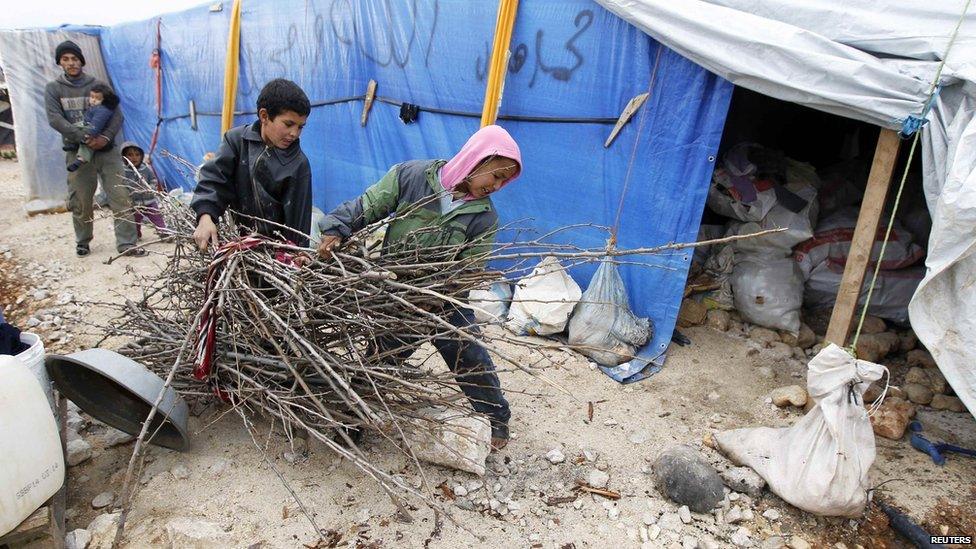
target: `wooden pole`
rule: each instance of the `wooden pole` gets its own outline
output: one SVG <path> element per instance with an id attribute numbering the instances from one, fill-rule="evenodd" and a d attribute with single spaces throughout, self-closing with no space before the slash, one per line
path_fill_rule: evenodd
<path id="1" fill-rule="evenodd" d="M 498 9 L 492 53 L 487 73 L 487 81 L 481 123 L 481 128 L 495 123 L 503 91 L 506 72 L 508 67 L 509 47 L 514 28 L 515 19 L 518 6 L 518 0 L 500 0 Z"/>
<path id="2" fill-rule="evenodd" d="M 844 272 L 827 331 L 826 340 L 841 346 L 845 346 L 857 309 L 857 305 L 866 271 L 869 265 L 872 249 L 875 242 L 881 216 L 883 212 L 901 141 L 896 130 L 881 129 L 875 153 Z"/>

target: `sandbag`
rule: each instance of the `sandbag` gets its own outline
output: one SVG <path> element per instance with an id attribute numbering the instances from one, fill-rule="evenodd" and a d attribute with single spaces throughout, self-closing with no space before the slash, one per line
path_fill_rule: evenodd
<path id="1" fill-rule="evenodd" d="M 615 366 L 632 359 L 638 348 L 647 343 L 652 333 L 650 319 L 638 317 L 631 311 L 625 287 L 615 263 L 605 259 L 598 268 L 586 291 L 576 306 L 569 324 L 569 344 L 578 346 L 577 351 L 604 366 Z"/>
<path id="2" fill-rule="evenodd" d="M 870 383 L 881 378 L 885 370 L 883 366 L 855 358 L 836 345 L 830 344 L 809 362 L 807 388 L 816 405 L 791 427 L 778 429 L 762 427 L 731 430 L 718 433 L 715 438 L 719 447 L 733 462 L 750 467 L 766 480 L 770 490 L 786 501 L 808 512 L 826 516 L 860 517 L 867 503 L 868 473 L 876 454 L 874 434 L 867 412 L 863 405 L 863 395 Z"/>
<path id="3" fill-rule="evenodd" d="M 583 292 L 555 257 L 549 256 L 542 260 L 530 274 L 519 281 L 516 285 L 506 327 L 517 335 L 549 335 L 561 332 L 565 329 L 571 315 Z"/>
<path id="4" fill-rule="evenodd" d="M 925 275 L 925 266 L 919 265 L 912 267 L 891 271 L 880 270 L 868 310 L 869 314 L 901 324 L 905 324 L 909 321 L 908 306 Z M 815 268 L 806 282 L 803 302 L 810 308 L 829 308 L 834 306 L 843 275 L 844 266 L 831 260 L 827 260 Z M 858 299 L 859 311 L 866 301 L 870 283 L 873 275 L 873 269 L 869 269 L 865 276 L 865 280 Z"/>
<path id="5" fill-rule="evenodd" d="M 513 294 L 511 285 L 508 281 L 502 280 L 493 283 L 486 288 L 473 289 L 469 294 L 468 301 L 472 306 L 475 317 L 479 322 L 490 323 L 503 323 L 507 317 Z"/>
<path id="6" fill-rule="evenodd" d="M 748 257 L 737 261 L 733 269 L 731 280 L 734 304 L 743 319 L 755 324 L 769 328 L 798 333 L 800 326 L 800 310 L 803 300 L 803 279 L 799 268 L 793 258 L 760 258 Z"/>

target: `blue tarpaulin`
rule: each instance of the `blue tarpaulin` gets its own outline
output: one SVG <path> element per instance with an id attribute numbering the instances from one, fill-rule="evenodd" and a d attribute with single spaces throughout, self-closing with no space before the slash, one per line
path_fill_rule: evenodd
<path id="1" fill-rule="evenodd" d="M 672 52 L 592 1 L 522 2 L 516 21 L 499 121 L 520 143 L 525 171 L 517 182 L 493 197 L 503 223 L 516 221 L 542 232 L 573 224 L 613 225 L 626 186 L 617 247 L 632 248 L 695 240 L 733 85 Z M 359 194 L 397 162 L 418 158 L 449 158 L 479 126 L 497 6 L 496 0 L 442 0 L 393 2 L 257 0 L 244 2 L 241 17 L 241 60 L 237 110 L 252 111 L 263 83 L 280 76 L 298 82 L 315 106 L 301 140 L 312 167 L 314 204 L 325 211 Z M 104 28 L 101 36 L 104 59 L 125 111 L 125 136 L 147 147 L 157 123 L 161 124 L 158 148 L 197 164 L 218 145 L 224 65 L 230 10 L 212 11 L 206 6 L 160 17 L 161 51 L 163 68 L 162 121 L 157 121 L 154 71 L 148 65 L 156 44 L 156 19 Z M 641 353 L 652 365 L 643 376 L 661 366 L 675 323 L 692 254 L 688 249 L 638 260 L 651 266 L 621 265 L 634 312 L 652 318 L 656 337 Z M 619 113 L 632 97 L 650 90 L 650 98 L 608 149 L 603 146 Z M 153 163 L 168 186 L 192 187 L 192 180 L 175 162 L 156 154 Z M 579 229 L 559 236 L 585 247 L 602 247 L 607 235 L 604 231 Z M 368 80 L 378 81 L 378 99 L 364 128 L 359 125 Z M 641 379 L 636 362 L 629 368 L 604 370 L 617 380 Z M 400 102 L 420 106 L 419 118 L 408 125 L 400 120 Z M 597 266 L 593 264 L 572 268 L 573 277 L 585 288 Z M 191 99 L 199 116 L 195 131 L 188 116 Z M 254 120 L 254 114 L 240 114 L 237 124 Z"/>

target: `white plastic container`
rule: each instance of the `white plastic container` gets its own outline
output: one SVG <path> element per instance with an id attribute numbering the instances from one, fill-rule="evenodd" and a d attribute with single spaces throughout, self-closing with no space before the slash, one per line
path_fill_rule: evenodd
<path id="1" fill-rule="evenodd" d="M 14 356 L 0 354 L 0 464 L 0 535 L 4 535 L 13 529 L 58 491 L 64 482 L 65 468 L 59 432 L 47 399 L 30 369 Z"/>
<path id="2" fill-rule="evenodd" d="M 48 401 L 52 412 L 56 409 L 55 406 L 52 387 L 45 365 L 45 348 L 43 342 L 39 336 L 35 334 L 26 332 L 22 332 L 20 336 L 20 341 L 31 347 L 15 356 L 35 375 Z"/>

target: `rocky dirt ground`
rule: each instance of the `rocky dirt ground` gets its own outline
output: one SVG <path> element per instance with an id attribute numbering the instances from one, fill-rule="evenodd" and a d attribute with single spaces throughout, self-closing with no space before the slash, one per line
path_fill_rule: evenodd
<path id="1" fill-rule="evenodd" d="M 712 513 L 690 513 L 667 500 L 655 487 L 652 464 L 667 448 L 688 443 L 725 476 L 733 465 L 707 445 L 714 431 L 750 426 L 789 426 L 803 414 L 802 407 L 772 403 L 774 389 L 803 382 L 807 352 L 777 336 L 713 314 L 708 325 L 682 329 L 693 343 L 686 347 L 673 346 L 666 367 L 649 381 L 620 387 L 575 354 L 552 352 L 561 365 L 547 374 L 569 393 L 554 390 L 518 373 L 501 374 L 513 408 L 513 441 L 491 457 L 485 478 L 432 466 L 425 470 L 429 482 L 453 511 L 453 520 L 440 520 L 424 507 L 414 511 L 414 523 L 397 522 L 394 505 L 357 469 L 313 442 L 307 459 L 294 460 L 286 438 L 269 424 L 257 423 L 260 439 L 254 442 L 235 413 L 216 405 L 197 407 L 191 420 L 192 448 L 182 453 L 152 447 L 127 522 L 126 546 L 225 547 L 641 547 L 907 547 L 890 533 L 885 516 L 874 507 L 861 520 L 822 518 L 798 510 L 758 485 L 735 485 Z M 124 258 L 105 265 L 114 247 L 110 221 L 103 212 L 97 220 L 91 257 L 75 258 L 69 213 L 25 217 L 24 195 L 16 162 L 0 160 L 0 302 L 10 322 L 42 336 L 48 352 L 74 352 L 97 342 L 95 324 L 106 319 L 106 312 L 90 302 L 116 300 L 136 293 L 135 276 L 151 272 L 165 261 L 166 244 L 151 244 L 149 258 Z M 905 436 L 896 440 L 877 437 L 878 453 L 870 483 L 883 486 L 876 495 L 898 506 L 934 533 L 975 534 L 972 503 L 976 498 L 976 460 L 952 455 L 942 468 L 911 448 Z M 117 496 L 133 445 L 130 437 L 92 420 L 75 409 L 70 414 L 73 465 L 68 469 L 68 528 L 73 546 L 108 547 L 113 495 Z M 976 422 L 970 414 L 917 406 L 928 436 L 976 448 Z M 419 476 L 378 441 L 366 445 L 387 469 L 419 484 Z M 281 474 L 327 534 L 321 542 L 275 471 Z M 604 485 L 621 496 L 617 501 L 575 491 L 576 479 Z M 896 352 L 892 367 L 894 382 L 905 384 L 909 360 Z M 939 380 L 917 374 L 910 381 L 937 386 Z M 915 399 L 936 398 L 918 388 Z"/>

